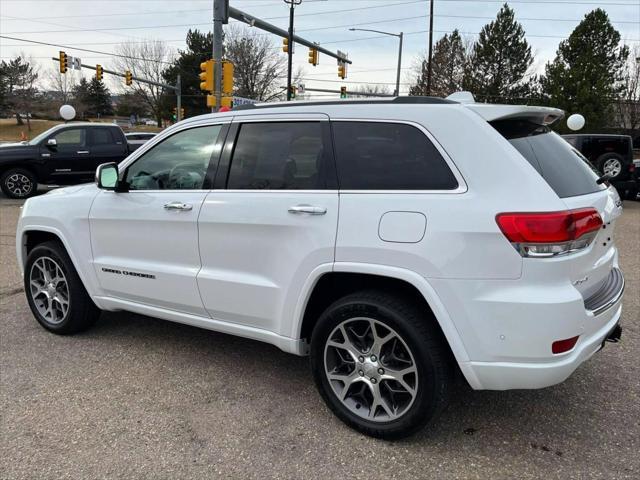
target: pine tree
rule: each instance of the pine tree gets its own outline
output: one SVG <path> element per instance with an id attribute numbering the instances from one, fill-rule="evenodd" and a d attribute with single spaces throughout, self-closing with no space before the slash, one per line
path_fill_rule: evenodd
<path id="1" fill-rule="evenodd" d="M 483 27 L 475 44 L 469 61 L 464 83 L 466 90 L 470 90 L 478 100 L 501 103 L 513 101 L 527 95 L 527 82 L 525 76 L 533 61 L 531 48 L 525 38 L 525 32 L 520 23 L 516 21 L 514 11 L 505 3 L 498 13 L 496 19 Z"/>
<path id="2" fill-rule="evenodd" d="M 467 54 L 464 42 L 457 29 L 450 34 L 445 34 L 434 46 L 432 58 L 432 71 L 431 94 L 437 96 L 445 97 L 453 93 L 462 89 L 462 85 L 467 58 Z M 410 88 L 409 95 L 427 95 L 427 81 L 428 59 L 424 58 L 421 62 L 416 84 Z"/>
<path id="3" fill-rule="evenodd" d="M 72 104 L 76 110 L 78 118 L 84 118 L 89 111 L 90 107 L 89 100 L 89 84 L 85 77 L 81 77 L 80 81 L 72 89 L 72 97 L 73 99 Z"/>
<path id="4" fill-rule="evenodd" d="M 598 8 L 587 14 L 567 39 L 560 43 L 555 59 L 546 65 L 546 73 L 542 80 L 543 91 L 548 97 L 551 105 L 565 110 L 568 114 L 579 113 L 586 117 L 586 130 L 595 131 L 609 123 L 612 113 L 612 106 L 621 89 L 618 83 L 622 78 L 625 63 L 629 54 L 628 47 L 620 45 L 620 34 L 612 25 L 605 11 Z"/>
<path id="5" fill-rule="evenodd" d="M 113 114 L 113 110 L 111 102 L 111 97 L 110 92 L 102 80 L 99 80 L 94 76 L 88 86 L 87 95 L 87 102 L 89 106 L 89 110 L 94 114 L 100 116 Z"/>

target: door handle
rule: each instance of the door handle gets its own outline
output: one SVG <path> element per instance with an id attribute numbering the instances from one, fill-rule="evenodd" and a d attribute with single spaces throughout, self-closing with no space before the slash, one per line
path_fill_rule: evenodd
<path id="1" fill-rule="evenodd" d="M 175 201 L 177 202 L 170 202 L 165 204 L 164 207 L 167 210 L 190 211 L 194 207 L 190 204 L 188 204 L 181 202 L 179 202 Z"/>
<path id="2" fill-rule="evenodd" d="M 326 208 L 322 207 L 307 205 L 297 205 L 289 207 L 288 212 L 294 214 L 303 214 L 318 215 L 322 215 L 326 214 L 327 210 Z"/>
<path id="3" fill-rule="evenodd" d="M 91 152 L 84 150 L 80 150 L 82 151 L 77 151 L 77 154 L 88 154 Z"/>

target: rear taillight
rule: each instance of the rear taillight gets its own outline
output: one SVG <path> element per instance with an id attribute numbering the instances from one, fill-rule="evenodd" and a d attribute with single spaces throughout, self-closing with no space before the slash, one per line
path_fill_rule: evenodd
<path id="1" fill-rule="evenodd" d="M 603 223 L 601 218 L 596 209 L 592 208 L 579 209 L 559 212 L 521 213 L 501 213 L 496 216 L 496 221 L 502 232 L 523 257 L 549 257 L 568 253 L 585 248 L 592 242 Z"/>

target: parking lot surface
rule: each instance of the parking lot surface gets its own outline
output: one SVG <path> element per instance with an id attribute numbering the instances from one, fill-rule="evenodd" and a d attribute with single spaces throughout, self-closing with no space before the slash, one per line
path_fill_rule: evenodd
<path id="1" fill-rule="evenodd" d="M 23 294 L 15 256 L 15 228 L 21 202 L 0 198 L 0 479 L 26 478 L 356 478 L 371 479 L 384 478 L 601 479 L 640 478 L 640 202 L 627 202 L 615 235 L 626 280 L 622 343 L 608 345 L 561 385 L 537 391 L 474 392 L 460 380 L 450 405 L 439 420 L 419 434 L 404 441 L 388 442 L 367 438 L 347 428 L 328 411 L 315 390 L 306 358 L 293 357 L 265 344 L 126 313 L 104 313 L 94 329 L 72 337 L 55 336 L 42 329 L 32 317 Z"/>

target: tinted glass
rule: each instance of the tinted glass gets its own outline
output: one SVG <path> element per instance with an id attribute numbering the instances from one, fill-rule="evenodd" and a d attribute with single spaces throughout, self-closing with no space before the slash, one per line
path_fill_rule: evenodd
<path id="1" fill-rule="evenodd" d="M 99 145 L 110 144 L 115 143 L 111 133 L 110 129 L 106 128 L 98 128 L 92 130 L 92 145 Z"/>
<path id="2" fill-rule="evenodd" d="M 312 189 L 324 188 L 323 176 L 321 173 L 324 153 L 322 135 L 322 126 L 320 122 L 275 122 L 271 123 L 249 123 L 241 125 L 232 159 L 227 188 L 232 189 Z"/>
<path id="3" fill-rule="evenodd" d="M 492 122 L 493 126 L 508 140 L 541 175 L 560 198 L 589 194 L 607 188 L 603 185 L 597 185 L 596 181 L 598 176 L 591 165 L 585 157 L 562 138 L 547 127 L 520 120 L 510 120 Z"/>
<path id="4" fill-rule="evenodd" d="M 384 190 L 448 190 L 457 188 L 458 184 L 453 174 L 443 158 L 428 138 L 418 129 L 410 125 L 395 123 L 361 122 L 334 122 L 332 126 L 340 187 L 341 189 Z"/>
<path id="5" fill-rule="evenodd" d="M 209 164 L 221 126 L 217 125 L 195 128 L 179 132 L 166 139 L 145 153 L 132 164 L 127 170 L 126 178 L 131 190 L 197 189 L 202 189 Z"/>
<path id="6" fill-rule="evenodd" d="M 53 137 L 56 141 L 58 146 L 83 146 L 85 143 L 85 129 L 67 129 L 57 134 Z"/>

